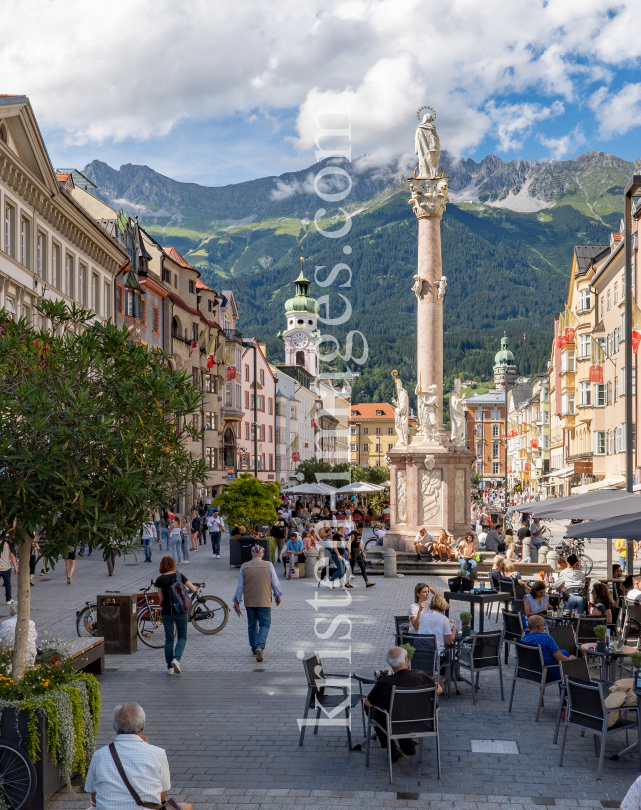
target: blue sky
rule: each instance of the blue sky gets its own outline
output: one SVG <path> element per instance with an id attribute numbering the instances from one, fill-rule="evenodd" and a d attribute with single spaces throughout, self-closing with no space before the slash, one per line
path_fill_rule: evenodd
<path id="1" fill-rule="evenodd" d="M 641 11 L 630 0 L 486 0 L 482 5 L 472 0 L 323 0 L 279 0 L 278 8 L 252 0 L 238 0 L 233 4 L 177 4 L 171 0 L 115 0 L 106 8 L 65 0 L 49 5 L 33 0 L 0 0 L 0 25 L 11 23 L 16 35 L 0 46 L 0 92 L 29 93 L 54 165 L 79 168 L 95 158 L 117 167 L 125 163 L 142 163 L 179 180 L 216 186 L 299 169 L 313 164 L 319 111 L 330 107 L 350 110 L 352 157 L 367 154 L 383 165 L 397 154 L 412 154 L 417 109 L 427 103 L 435 108 L 442 149 L 478 160 L 491 153 L 503 158 L 568 159 L 589 150 L 605 151 L 631 161 L 641 157 Z M 345 126 L 346 117 L 323 118 L 324 126 Z"/>

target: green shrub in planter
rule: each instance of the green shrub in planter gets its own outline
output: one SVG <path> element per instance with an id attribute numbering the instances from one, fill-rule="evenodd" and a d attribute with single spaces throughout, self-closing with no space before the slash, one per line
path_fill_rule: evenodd
<path id="1" fill-rule="evenodd" d="M 601 642 L 605 641 L 606 636 L 607 632 L 607 625 L 597 625 L 594 627 L 594 631 L 597 641 Z"/>
<path id="2" fill-rule="evenodd" d="M 472 619 L 472 614 L 466 611 L 460 612 L 460 618 L 461 622 L 464 627 L 470 626 Z"/>

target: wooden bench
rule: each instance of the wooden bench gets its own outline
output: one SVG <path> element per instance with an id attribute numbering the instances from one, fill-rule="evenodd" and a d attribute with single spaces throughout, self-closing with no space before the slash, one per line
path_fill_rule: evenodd
<path id="1" fill-rule="evenodd" d="M 102 637 L 80 638 L 75 638 L 61 639 L 61 647 L 69 654 L 73 661 L 75 671 L 83 671 L 96 674 L 100 674 L 104 672 L 105 666 L 105 657 L 104 640 Z"/>

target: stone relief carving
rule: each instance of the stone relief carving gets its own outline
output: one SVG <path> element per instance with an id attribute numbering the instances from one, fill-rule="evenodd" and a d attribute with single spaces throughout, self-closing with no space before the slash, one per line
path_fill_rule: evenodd
<path id="1" fill-rule="evenodd" d="M 466 474 L 465 470 L 457 469 L 455 472 L 455 523 L 460 524 L 465 523 L 465 478 Z"/>
<path id="2" fill-rule="evenodd" d="M 465 418 L 463 401 L 461 395 L 461 387 L 460 378 L 454 380 L 453 388 L 449 398 L 449 406 L 451 429 L 451 442 L 455 444 L 464 444 L 465 440 Z"/>
<path id="3" fill-rule="evenodd" d="M 417 217 L 428 216 L 441 217 L 444 212 L 449 198 L 448 196 L 449 190 L 447 177 L 423 180 L 417 179 L 410 179 L 410 186 L 411 198 L 408 202 L 413 206 L 413 211 Z"/>
<path id="4" fill-rule="evenodd" d="M 398 522 L 406 522 L 406 480 L 404 471 L 398 470 L 396 474 L 396 514 Z"/>
<path id="5" fill-rule="evenodd" d="M 447 286 L 447 276 L 443 275 L 438 283 L 437 288 L 437 298 L 440 299 L 444 298 L 445 291 Z"/>
<path id="6" fill-rule="evenodd" d="M 397 371 L 391 373 L 395 380 L 397 395 L 396 399 L 392 398 L 392 402 L 395 407 L 395 428 L 398 438 L 396 446 L 408 446 L 409 422 L 409 399 L 407 391 L 403 387 L 401 379 L 397 375 Z"/>
<path id="7" fill-rule="evenodd" d="M 435 469 L 435 456 L 427 455 L 424 462 L 426 470 L 421 472 L 421 523 L 436 522 L 440 518 L 441 506 L 441 473 L 440 469 Z"/>

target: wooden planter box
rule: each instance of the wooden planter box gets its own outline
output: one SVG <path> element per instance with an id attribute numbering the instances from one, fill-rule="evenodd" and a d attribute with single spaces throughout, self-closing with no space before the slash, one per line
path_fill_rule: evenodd
<path id="1" fill-rule="evenodd" d="M 49 805 L 51 796 L 65 784 L 64 780 L 60 778 L 58 767 L 54 763 L 47 747 L 47 721 L 45 716 L 38 714 L 38 730 L 40 738 L 40 753 L 38 762 L 34 763 L 36 774 L 36 788 L 33 797 L 25 806 L 24 810 L 45 810 Z M 0 738 L 5 742 L 18 746 L 26 753 L 28 736 L 28 714 L 26 710 L 19 711 L 9 707 L 3 710 L 0 728 Z M 16 725 L 16 713 L 18 716 Z"/>

